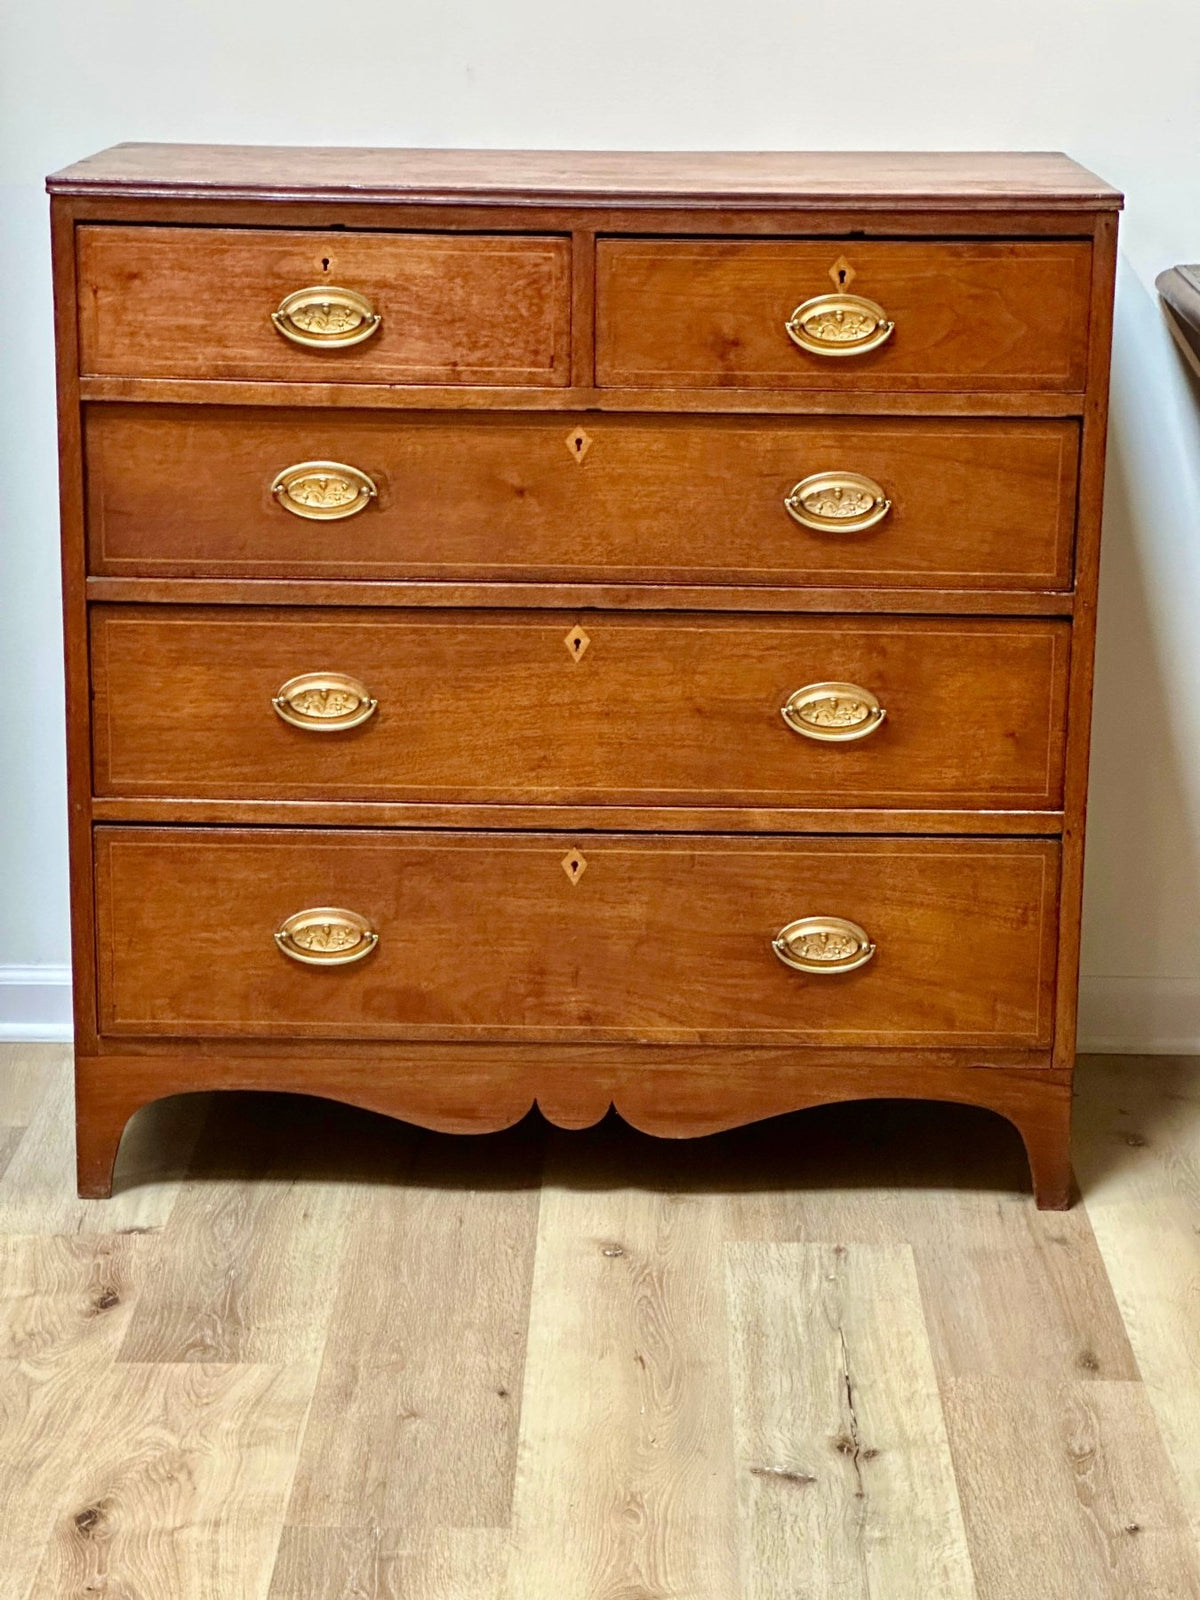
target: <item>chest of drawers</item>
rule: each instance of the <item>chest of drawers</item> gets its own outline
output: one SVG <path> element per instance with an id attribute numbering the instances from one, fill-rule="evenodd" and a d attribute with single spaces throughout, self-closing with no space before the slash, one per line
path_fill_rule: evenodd
<path id="1" fill-rule="evenodd" d="M 128 146 L 87 159 L 50 179 L 57 307 L 80 1193 L 106 1195 L 123 1126 L 150 1099 L 199 1089 L 263 1087 L 342 1099 L 443 1130 L 499 1129 L 537 1106 L 561 1127 L 586 1127 L 613 1106 L 649 1132 L 688 1136 L 831 1100 L 908 1096 L 980 1104 L 1011 1119 L 1025 1138 L 1040 1206 L 1066 1205 L 1083 831 L 1118 193 L 1062 156 L 591 155 Z"/>

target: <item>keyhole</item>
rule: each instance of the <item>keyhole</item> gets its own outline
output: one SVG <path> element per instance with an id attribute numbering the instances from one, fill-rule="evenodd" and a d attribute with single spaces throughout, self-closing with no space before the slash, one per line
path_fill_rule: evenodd
<path id="1" fill-rule="evenodd" d="M 831 266 L 829 270 L 830 279 L 838 289 L 847 289 L 855 277 L 855 272 L 851 264 L 845 256 L 840 256 Z"/>
<path id="2" fill-rule="evenodd" d="M 577 884 L 587 869 L 587 863 L 581 852 L 572 851 L 562 858 L 561 865 L 571 884 Z"/>
<path id="3" fill-rule="evenodd" d="M 328 272 L 330 264 L 330 258 L 322 258 L 322 270 Z"/>
<path id="4" fill-rule="evenodd" d="M 568 435 L 564 441 L 576 465 L 581 465 L 593 442 L 590 435 L 582 427 L 578 427 Z"/>
<path id="5" fill-rule="evenodd" d="M 590 638 L 582 627 L 576 625 L 564 639 L 564 643 L 568 650 L 573 664 L 579 664 L 590 643 Z"/>

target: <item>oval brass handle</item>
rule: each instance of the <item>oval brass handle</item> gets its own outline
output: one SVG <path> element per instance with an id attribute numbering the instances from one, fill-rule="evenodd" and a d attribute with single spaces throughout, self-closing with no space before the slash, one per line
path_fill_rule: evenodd
<path id="1" fill-rule="evenodd" d="M 337 732 L 360 726 L 372 716 L 378 704 L 360 681 L 349 675 L 331 672 L 316 672 L 293 677 L 283 684 L 271 703 L 281 719 L 293 726 L 313 732 Z"/>
<path id="2" fill-rule="evenodd" d="M 353 516 L 365 509 L 378 492 L 374 481 L 364 472 L 343 463 L 316 460 L 297 463 L 281 471 L 272 482 L 271 491 L 282 508 L 296 516 L 316 520 L 338 520 Z"/>
<path id="3" fill-rule="evenodd" d="M 801 349 L 818 356 L 843 357 L 864 354 L 881 346 L 891 335 L 895 325 L 877 303 L 859 296 L 846 294 L 828 294 L 815 297 L 798 306 L 785 324 L 786 332 Z"/>
<path id="4" fill-rule="evenodd" d="M 274 935 L 278 948 L 290 958 L 303 964 L 318 966 L 346 965 L 362 959 L 374 949 L 380 937 L 366 918 L 355 912 L 335 907 L 314 907 L 296 913 L 285 920 Z"/>
<path id="5" fill-rule="evenodd" d="M 886 719 L 886 712 L 873 693 L 854 684 L 839 682 L 825 682 L 805 686 L 791 695 L 781 709 L 783 720 L 794 733 L 823 742 L 852 742 L 866 737 L 877 730 Z"/>
<path id="6" fill-rule="evenodd" d="M 862 926 L 843 918 L 814 916 L 795 921 L 782 928 L 772 943 L 773 951 L 783 963 L 796 970 L 823 976 L 852 971 L 866 964 L 876 954 L 876 947 Z"/>
<path id="7" fill-rule="evenodd" d="M 294 343 L 313 348 L 343 348 L 359 343 L 372 336 L 383 321 L 365 296 L 356 291 L 329 285 L 317 285 L 300 289 L 286 296 L 271 316 L 271 321 L 281 334 Z"/>
<path id="8" fill-rule="evenodd" d="M 857 532 L 872 528 L 882 521 L 891 510 L 892 503 L 881 486 L 865 475 L 846 472 L 826 472 L 812 475 L 795 484 L 784 499 L 784 505 L 789 514 L 798 524 L 818 532 Z"/>

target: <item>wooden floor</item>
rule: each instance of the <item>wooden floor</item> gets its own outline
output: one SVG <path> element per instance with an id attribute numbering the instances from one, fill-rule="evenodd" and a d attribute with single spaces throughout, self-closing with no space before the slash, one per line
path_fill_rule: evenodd
<path id="1" fill-rule="evenodd" d="M 1066 1215 L 1034 1211 L 1017 1134 L 986 1112 L 911 1105 L 826 1108 L 690 1144 L 655 1142 L 612 1121 L 584 1134 L 549 1133 L 534 1119 L 507 1134 L 455 1141 L 315 1101 L 266 1096 L 187 1097 L 148 1108 L 130 1124 L 111 1203 L 73 1198 L 68 1061 L 55 1047 L 1 1046 L 0 1061 L 0 1600 L 869 1600 L 1200 1600 L 1200 1061 L 1093 1059 L 1081 1068 L 1075 1165 L 1087 1202 Z"/>

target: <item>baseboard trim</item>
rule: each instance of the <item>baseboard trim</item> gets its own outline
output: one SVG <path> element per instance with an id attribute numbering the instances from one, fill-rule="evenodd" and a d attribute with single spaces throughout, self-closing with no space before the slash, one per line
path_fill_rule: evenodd
<path id="1" fill-rule="evenodd" d="M 1155 1054 L 1200 1054 L 1200 979 L 1085 976 L 1080 983 L 1079 1050 L 1088 1053 Z M 0 965 L 0 1041 L 29 1042 L 64 1042 L 72 1038 L 70 966 L 45 964 L 32 966 Z"/>
<path id="2" fill-rule="evenodd" d="M 70 965 L 43 964 L 30 966 L 0 965 L 0 1042 L 66 1042 L 73 1038 Z"/>
<path id="3" fill-rule="evenodd" d="M 1176 978 L 1083 976 L 1080 987 L 1078 1050 L 1085 1053 L 1142 1054 L 1200 1054 L 1200 979 Z"/>

